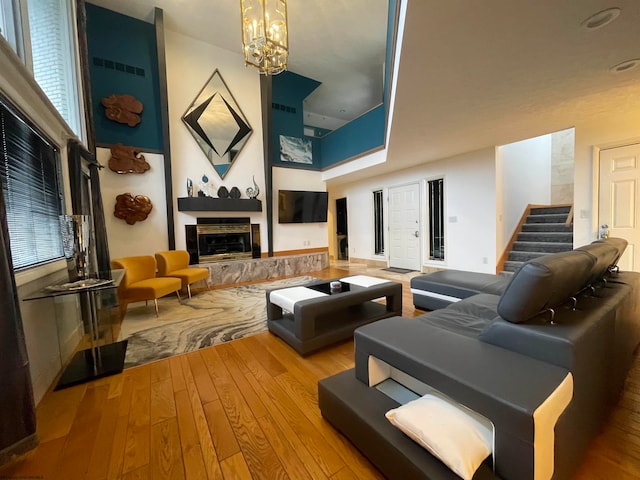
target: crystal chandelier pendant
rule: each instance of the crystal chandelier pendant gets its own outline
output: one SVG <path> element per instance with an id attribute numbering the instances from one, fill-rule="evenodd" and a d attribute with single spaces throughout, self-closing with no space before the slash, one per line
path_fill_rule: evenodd
<path id="1" fill-rule="evenodd" d="M 287 69 L 288 49 L 288 34 L 286 0 L 241 0 L 241 15 L 243 50 L 246 65 L 250 65 L 256 68 L 263 74 L 274 75 Z"/>

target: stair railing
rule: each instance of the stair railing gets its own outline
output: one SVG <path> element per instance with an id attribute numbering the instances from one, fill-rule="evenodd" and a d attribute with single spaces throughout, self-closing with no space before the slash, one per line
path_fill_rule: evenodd
<path id="1" fill-rule="evenodd" d="M 545 205 L 537 205 L 529 204 L 525 209 L 520 220 L 518 224 L 514 230 L 511 237 L 497 263 L 496 268 L 496 275 L 504 270 L 504 265 L 515 242 L 518 236 L 522 229 L 522 227 L 526 222 L 528 217 L 531 213 L 532 208 L 541 207 Z"/>
<path id="2" fill-rule="evenodd" d="M 572 204 L 566 220 L 565 225 L 566 227 L 570 227 L 573 223 L 574 213 L 574 208 Z"/>

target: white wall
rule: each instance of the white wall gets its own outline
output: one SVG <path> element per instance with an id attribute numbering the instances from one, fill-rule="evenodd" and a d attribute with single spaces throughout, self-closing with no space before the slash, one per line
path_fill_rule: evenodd
<path id="1" fill-rule="evenodd" d="M 274 230 L 273 235 L 275 252 L 328 247 L 328 231 L 334 231 L 329 227 L 331 219 L 325 223 L 291 224 L 278 224 L 278 189 L 293 190 L 326 191 L 326 183 L 322 181 L 320 172 L 297 169 L 274 167 L 272 172 L 273 180 L 273 222 Z"/>
<path id="2" fill-rule="evenodd" d="M 387 195 L 388 188 L 418 181 L 421 186 L 421 201 L 424 206 L 421 210 L 422 238 L 427 240 L 426 180 L 441 177 L 445 178 L 445 207 L 446 257 L 445 262 L 428 262 L 428 245 L 424 242 L 422 254 L 423 265 L 491 273 L 495 273 L 496 257 L 496 183 L 495 148 L 485 149 L 430 163 L 389 174 L 335 187 L 329 186 L 330 196 L 330 208 L 335 209 L 335 198 L 347 197 L 348 208 L 349 254 L 353 257 L 371 260 L 381 260 L 373 252 L 373 228 L 372 191 L 383 189 Z M 329 231 L 333 228 L 330 224 Z"/>
<path id="3" fill-rule="evenodd" d="M 261 228 L 261 243 L 263 252 L 267 250 L 266 207 L 264 203 L 265 179 L 264 175 L 260 83 L 259 73 L 254 69 L 245 67 L 242 55 L 218 48 L 171 31 L 165 31 L 172 168 L 176 249 L 185 249 L 185 224 L 196 224 L 196 217 L 250 217 L 252 223 L 259 223 Z M 181 120 L 184 113 L 217 68 L 220 74 L 251 127 L 253 131 L 244 147 L 222 180 Z M 242 198 L 246 198 L 245 188 L 253 186 L 253 175 L 262 193 L 257 198 L 263 201 L 263 212 L 178 212 L 177 207 L 177 197 L 187 197 L 187 178 L 192 179 L 195 187 L 199 184 L 204 173 L 216 190 L 223 185 L 230 189 L 236 185 L 242 193 Z"/>
<path id="4" fill-rule="evenodd" d="M 528 204 L 549 205 L 551 198 L 551 163 L 552 141 L 551 135 L 545 135 L 498 147 L 497 161 L 499 165 L 496 170 L 500 172 L 497 183 L 502 190 L 502 198 L 497 210 L 498 220 L 497 250 L 499 254 L 503 251 L 520 220 L 524 211 Z"/>
<path id="5" fill-rule="evenodd" d="M 167 217 L 167 209 L 165 197 L 164 160 L 163 155 L 146 153 L 142 154 L 151 168 L 142 174 L 131 173 L 119 174 L 108 168 L 108 162 L 111 155 L 110 150 L 105 148 L 97 148 L 97 159 L 105 167 L 100 172 L 101 189 L 110 256 L 113 259 L 129 256 L 146 255 L 153 255 L 156 251 L 168 250 Z M 114 209 L 117 196 L 125 193 L 148 196 L 151 201 L 152 209 L 146 220 L 130 225 L 124 220 L 114 216 Z"/>
<path id="6" fill-rule="evenodd" d="M 599 223 L 597 216 L 597 203 L 595 203 L 593 183 L 595 179 L 593 155 L 594 147 L 608 147 L 632 143 L 640 143 L 640 107 L 637 102 L 629 102 L 628 110 L 605 111 L 599 116 L 581 120 L 575 125 L 575 133 L 574 222 L 574 246 L 580 246 L 597 239 L 597 227 Z"/>

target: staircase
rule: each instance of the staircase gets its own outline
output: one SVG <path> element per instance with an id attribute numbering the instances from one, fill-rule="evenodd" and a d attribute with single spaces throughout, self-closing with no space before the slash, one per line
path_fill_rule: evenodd
<path id="1" fill-rule="evenodd" d="M 573 250 L 573 229 L 570 217 L 572 206 L 564 206 L 530 207 L 524 223 L 521 222 L 521 229 L 514 234 L 515 238 L 513 242 L 503 268 L 504 272 L 514 272 L 526 261 L 552 253 Z"/>

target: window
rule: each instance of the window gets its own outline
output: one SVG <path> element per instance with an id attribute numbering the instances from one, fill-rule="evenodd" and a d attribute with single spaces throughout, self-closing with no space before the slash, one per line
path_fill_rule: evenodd
<path id="1" fill-rule="evenodd" d="M 444 179 L 428 180 L 429 234 L 429 258 L 432 260 L 445 260 L 444 219 Z"/>
<path id="2" fill-rule="evenodd" d="M 82 138 L 79 115 L 77 71 L 75 50 L 75 45 L 72 35 L 74 31 L 71 20 L 71 0 L 28 0 L 28 7 L 29 27 L 34 77 L 42 89 L 64 119 L 78 137 Z"/>
<path id="3" fill-rule="evenodd" d="M 59 217 L 63 212 L 63 193 L 59 163 L 59 155 L 57 149 L 6 102 L 0 97 L 0 177 L 7 215 L 7 219 L 14 269 L 18 270 L 59 259 L 63 255 L 61 242 Z"/>
<path id="4" fill-rule="evenodd" d="M 384 210 L 383 201 L 383 190 L 373 191 L 374 215 L 374 251 L 375 255 L 383 255 L 385 251 L 384 240 L 383 217 Z"/>
<path id="5" fill-rule="evenodd" d="M 16 28 L 19 24 L 19 19 L 14 8 L 14 4 L 12 0 L 0 0 L 0 33 L 11 46 L 15 53 L 19 53 L 18 45 L 19 35 L 16 34 Z"/>

